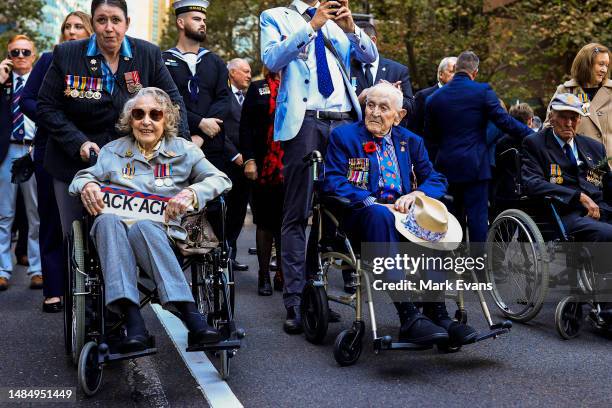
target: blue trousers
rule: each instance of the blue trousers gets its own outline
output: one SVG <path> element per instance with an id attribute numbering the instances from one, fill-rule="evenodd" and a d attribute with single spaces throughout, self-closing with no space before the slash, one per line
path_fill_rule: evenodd
<path id="1" fill-rule="evenodd" d="M 155 281 L 160 299 L 163 304 L 170 302 L 194 302 L 190 288 L 180 265 L 173 251 L 162 224 L 146 220 L 137 221 L 129 227 L 117 216 L 113 214 L 102 214 L 96 218 L 91 230 L 91 236 L 95 243 L 103 271 L 105 284 L 105 303 L 113 311 L 120 312 L 111 304 L 120 299 L 127 299 L 135 304 L 139 304 L 139 292 L 137 286 L 137 264 Z"/>
<path id="2" fill-rule="evenodd" d="M 470 242 L 481 243 L 485 243 L 488 229 L 488 180 L 481 181 L 456 183 L 450 183 L 448 193 L 453 196 L 454 200 L 451 210 L 461 224 L 465 233 L 466 227 L 466 219 Z"/>

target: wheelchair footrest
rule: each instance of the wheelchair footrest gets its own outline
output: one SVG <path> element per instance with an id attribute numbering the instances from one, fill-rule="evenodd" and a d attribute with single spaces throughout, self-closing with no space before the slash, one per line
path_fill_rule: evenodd
<path id="1" fill-rule="evenodd" d="M 101 354 L 99 357 L 99 363 L 115 361 L 124 360 L 142 357 L 155 354 L 157 353 L 157 348 L 148 348 L 144 350 L 128 353 L 109 353 L 103 356 Z"/>
<path id="2" fill-rule="evenodd" d="M 374 339 L 374 351 L 391 350 L 404 350 L 415 351 L 428 350 L 434 347 L 431 345 L 421 345 L 413 343 L 409 343 L 395 342 L 389 341 L 391 336 L 385 336 Z"/>
<path id="3" fill-rule="evenodd" d="M 497 328 L 485 333 L 479 334 L 474 341 L 474 343 L 491 338 L 496 338 L 496 337 L 506 333 L 509 333 L 511 331 L 507 328 Z"/>
<path id="4" fill-rule="evenodd" d="M 239 349 L 241 346 L 241 340 L 234 337 L 232 340 L 232 338 L 215 343 L 207 344 L 195 347 L 188 346 L 186 349 L 187 352 L 210 351 L 223 350 L 230 350 Z"/>

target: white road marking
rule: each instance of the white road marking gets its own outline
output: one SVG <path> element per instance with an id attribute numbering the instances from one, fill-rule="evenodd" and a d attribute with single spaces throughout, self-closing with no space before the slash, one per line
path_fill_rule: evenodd
<path id="1" fill-rule="evenodd" d="M 152 308 L 165 329 L 192 375 L 194 377 L 207 401 L 212 408 L 222 407 L 223 408 L 242 408 L 243 406 L 234 394 L 227 383 L 221 379 L 221 377 L 217 370 L 209 360 L 204 352 L 186 352 L 187 342 L 187 331 L 182 322 L 175 316 L 171 313 L 165 310 L 158 304 L 151 304 Z"/>

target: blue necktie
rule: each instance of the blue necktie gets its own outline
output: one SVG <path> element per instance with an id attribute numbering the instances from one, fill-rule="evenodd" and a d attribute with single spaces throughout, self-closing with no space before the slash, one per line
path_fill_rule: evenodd
<path id="1" fill-rule="evenodd" d="M 19 103 L 24 85 L 23 78 L 18 76 L 12 99 L 12 107 L 13 127 L 12 136 L 14 140 L 21 141 L 24 139 L 25 133 L 25 124 L 24 115 L 21 111 Z"/>
<path id="2" fill-rule="evenodd" d="M 577 162 L 571 147 L 568 143 L 566 143 L 563 148 L 565 154 L 570 161 L 573 167 L 575 167 L 577 166 Z"/>
<path id="3" fill-rule="evenodd" d="M 328 97 L 333 93 L 334 89 L 325 51 L 325 45 L 322 32 L 319 28 L 317 31 L 317 36 L 315 40 L 315 52 L 318 82 L 318 90 L 324 97 Z M 308 15 L 312 18 L 316 12 L 316 8 L 309 8 L 307 11 Z"/>
<path id="4" fill-rule="evenodd" d="M 398 178 L 399 172 L 395 163 L 391 156 L 390 149 L 393 149 L 393 145 L 388 143 L 383 139 L 377 139 L 376 141 L 379 147 L 378 155 L 379 159 L 380 170 L 383 180 L 383 185 L 377 194 L 380 200 L 389 203 L 393 203 L 400 196 L 402 191 L 399 176 Z"/>

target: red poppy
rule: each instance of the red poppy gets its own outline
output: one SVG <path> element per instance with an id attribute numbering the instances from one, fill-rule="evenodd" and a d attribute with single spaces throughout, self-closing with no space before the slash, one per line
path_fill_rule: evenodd
<path id="1" fill-rule="evenodd" d="M 372 153 L 376 152 L 377 148 L 376 144 L 372 141 L 367 141 L 363 146 L 365 154 L 366 153 Z"/>

